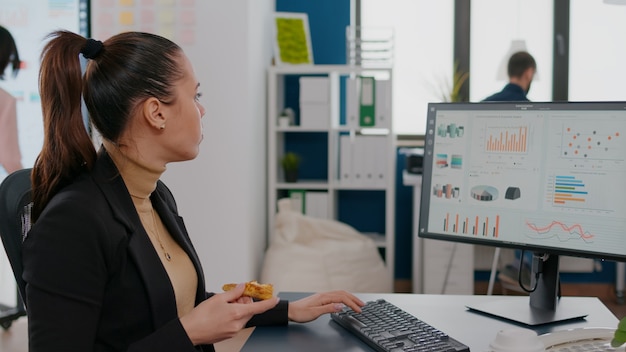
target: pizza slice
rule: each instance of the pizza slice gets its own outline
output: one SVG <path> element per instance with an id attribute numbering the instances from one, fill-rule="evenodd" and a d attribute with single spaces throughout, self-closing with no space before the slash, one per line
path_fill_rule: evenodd
<path id="1" fill-rule="evenodd" d="M 264 300 L 271 298 L 273 295 L 273 286 L 270 284 L 262 284 L 255 281 L 250 281 L 245 283 L 245 287 L 243 295 L 253 298 L 253 299 Z M 230 284 L 225 284 L 221 287 L 224 291 L 228 291 L 233 289 L 238 285 L 234 283 L 228 283 Z"/>

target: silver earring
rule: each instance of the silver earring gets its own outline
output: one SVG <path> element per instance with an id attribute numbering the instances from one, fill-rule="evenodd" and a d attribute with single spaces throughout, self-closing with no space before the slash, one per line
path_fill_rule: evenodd
<path id="1" fill-rule="evenodd" d="M 165 129 L 165 123 L 163 123 L 160 127 L 161 130 Z"/>

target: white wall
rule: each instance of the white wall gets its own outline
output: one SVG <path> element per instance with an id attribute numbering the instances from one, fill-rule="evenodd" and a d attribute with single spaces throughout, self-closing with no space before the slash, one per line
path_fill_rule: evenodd
<path id="1" fill-rule="evenodd" d="M 272 53 L 270 17 L 275 8 L 274 0 L 240 0 L 236 1 L 198 1 L 202 31 L 196 36 L 206 45 L 197 45 L 193 48 L 184 48 L 191 59 L 201 86 L 202 102 L 206 109 L 203 125 L 204 136 L 199 157 L 193 161 L 170 165 L 163 178 L 174 194 L 190 235 L 203 264 L 208 290 L 220 292 L 223 283 L 258 279 L 263 255 L 266 245 L 266 190 L 266 103 L 266 69 L 270 65 Z"/>

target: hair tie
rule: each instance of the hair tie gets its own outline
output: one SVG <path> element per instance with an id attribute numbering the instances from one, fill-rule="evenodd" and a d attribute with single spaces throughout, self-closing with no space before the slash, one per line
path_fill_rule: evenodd
<path id="1" fill-rule="evenodd" d="M 89 38 L 91 39 L 87 39 L 86 43 L 80 52 L 82 53 L 85 58 L 90 59 L 95 59 L 101 51 L 103 47 L 103 43 L 101 41 L 93 39 Z"/>

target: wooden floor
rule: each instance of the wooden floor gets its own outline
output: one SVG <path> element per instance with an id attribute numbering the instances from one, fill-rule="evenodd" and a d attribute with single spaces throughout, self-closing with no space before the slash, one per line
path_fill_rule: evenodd
<path id="1" fill-rule="evenodd" d="M 598 297 L 618 319 L 626 317 L 626 304 L 616 294 L 614 285 L 606 284 L 562 284 L 563 296 L 585 296 Z M 27 325 L 26 318 L 21 318 L 15 322 L 9 330 L 0 330 L 0 352 L 27 352 Z M 232 343 L 223 343 L 217 348 L 221 352 L 238 351 L 242 343 L 252 331 L 247 329 L 243 333 L 242 340 L 237 339 L 232 341 Z M 395 290 L 399 293 L 410 293 L 411 289 L 411 285 L 410 281 L 400 281 L 396 283 Z M 499 282 L 494 285 L 493 294 L 519 295 L 521 293 L 505 289 Z M 488 282 L 476 282 L 474 288 L 475 294 L 483 295 L 487 293 Z"/>
<path id="2" fill-rule="evenodd" d="M 27 324 L 26 319 L 27 318 L 23 317 L 14 322 L 11 327 L 7 330 L 0 330 L 0 351 L 5 352 L 28 352 L 27 343 Z"/>

